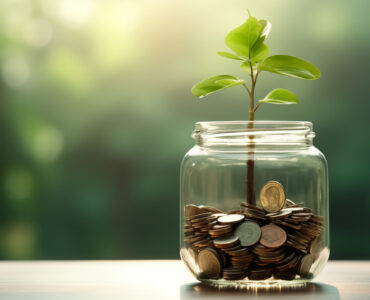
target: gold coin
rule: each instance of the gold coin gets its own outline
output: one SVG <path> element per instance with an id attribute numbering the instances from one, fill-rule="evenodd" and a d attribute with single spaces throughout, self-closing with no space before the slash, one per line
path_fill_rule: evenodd
<path id="1" fill-rule="evenodd" d="M 273 181 L 268 181 L 262 188 L 260 192 L 260 202 L 265 211 L 272 213 L 273 212 L 277 212 L 284 208 L 286 203 L 286 197 L 285 192 L 283 187 L 279 182 Z"/>

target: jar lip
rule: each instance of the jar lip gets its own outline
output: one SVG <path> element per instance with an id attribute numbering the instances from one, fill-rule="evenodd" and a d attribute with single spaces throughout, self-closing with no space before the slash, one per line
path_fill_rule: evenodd
<path id="1" fill-rule="evenodd" d="M 275 121 L 208 121 L 195 123 L 195 129 L 192 135 L 197 145 L 241 145 L 252 144 L 256 145 L 281 144 L 299 144 L 312 145 L 312 140 L 315 136 L 315 134 L 312 130 L 313 126 L 311 122 L 307 121 Z"/>
<path id="2" fill-rule="evenodd" d="M 291 121 L 269 120 L 247 121 L 237 121 L 200 121 L 195 123 L 195 129 L 204 132 L 215 131 L 230 131 L 244 129 L 248 128 L 248 125 L 254 125 L 247 131 L 276 130 L 301 130 L 305 129 L 311 131 L 313 127 L 312 122 L 306 121 Z"/>

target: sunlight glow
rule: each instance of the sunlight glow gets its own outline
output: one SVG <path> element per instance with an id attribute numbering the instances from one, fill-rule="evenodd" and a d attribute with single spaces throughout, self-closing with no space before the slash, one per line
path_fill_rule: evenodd
<path id="1" fill-rule="evenodd" d="M 42 9 L 46 15 L 48 15 L 61 21 L 66 25 L 72 27 L 77 27 L 82 25 L 86 23 L 90 16 L 92 8 L 92 4 L 91 0 L 42 0 Z"/>
<path id="2" fill-rule="evenodd" d="M 128 62 L 132 63 L 137 58 L 137 47 L 138 31 L 137 29 L 140 24 L 141 14 L 138 6 L 135 2 L 125 1 L 116 7 L 110 6 L 106 6 L 95 16 L 94 21 L 91 25 L 91 34 L 94 42 L 93 53 L 101 68 L 111 71 L 121 68 L 124 64 Z"/>
<path id="3" fill-rule="evenodd" d="M 120 3 L 116 9 L 112 10 L 112 14 L 110 16 L 112 23 L 117 29 L 122 32 L 131 32 L 135 30 L 139 24 L 140 18 L 140 13 L 139 8 L 137 3 L 132 1 L 125 1 Z"/>
<path id="4" fill-rule="evenodd" d="M 79 1 L 71 0 L 60 0 L 58 4 L 60 18 L 70 25 L 79 25 L 86 22 L 88 19 L 90 14 L 91 8 L 91 1 L 89 0 L 77 0 Z"/>

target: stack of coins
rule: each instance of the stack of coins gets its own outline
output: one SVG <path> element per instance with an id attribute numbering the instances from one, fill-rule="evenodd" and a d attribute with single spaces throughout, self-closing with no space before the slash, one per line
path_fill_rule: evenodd
<path id="1" fill-rule="evenodd" d="M 247 203 L 245 203 L 244 202 L 240 204 L 240 212 L 246 216 L 247 218 L 256 222 L 259 224 L 263 224 L 266 220 L 265 211 L 258 207 Z"/>
<path id="2" fill-rule="evenodd" d="M 216 224 L 218 225 L 214 225 L 208 232 L 211 237 L 215 239 L 227 236 L 228 235 L 233 231 L 233 226 L 230 224 L 222 225 Z"/>
<path id="3" fill-rule="evenodd" d="M 260 194 L 260 207 L 244 203 L 240 204 L 240 208 L 225 213 L 213 207 L 205 206 L 186 205 L 185 210 L 184 238 L 187 247 L 194 257 L 194 262 L 198 265 L 201 277 L 215 279 L 222 278 L 226 280 L 240 280 L 247 277 L 251 280 L 264 280 L 272 277 L 283 280 L 293 280 L 298 276 L 306 278 L 314 261 L 318 258 L 322 249 L 321 233 L 324 226 L 324 217 L 314 215 L 311 209 L 306 207 L 302 204 L 296 204 L 285 197 L 285 192 L 281 184 L 275 181 L 269 181 L 262 187 Z"/>
<path id="4" fill-rule="evenodd" d="M 217 218 L 212 216 L 212 212 L 206 212 L 204 213 L 197 214 L 187 219 L 186 218 L 186 223 L 187 229 L 185 229 L 188 234 L 185 238 L 189 243 L 191 247 L 195 250 L 199 250 L 207 247 L 212 246 L 212 241 L 210 236 L 208 233 L 208 229 L 212 227 Z"/>
<path id="5" fill-rule="evenodd" d="M 208 232 L 213 226 L 217 224 L 217 219 L 220 215 L 220 211 L 210 207 L 203 206 L 187 205 L 185 208 L 184 238 L 185 241 L 191 249 L 192 248 L 197 254 L 201 249 L 213 246 L 212 240 Z"/>
<path id="6" fill-rule="evenodd" d="M 298 264 L 299 260 L 299 256 L 296 251 L 292 250 L 286 250 L 284 258 L 277 262 L 276 263 L 274 269 L 274 277 L 278 279 L 287 280 L 293 280 L 296 276 L 296 268 Z"/>

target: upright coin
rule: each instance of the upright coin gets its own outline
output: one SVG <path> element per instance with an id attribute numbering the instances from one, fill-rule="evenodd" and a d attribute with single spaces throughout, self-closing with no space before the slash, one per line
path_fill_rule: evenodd
<path id="1" fill-rule="evenodd" d="M 284 208 L 286 203 L 286 197 L 285 192 L 283 187 L 279 182 L 273 181 L 268 181 L 262 188 L 260 192 L 260 202 L 265 211 L 272 213 L 273 212 L 277 212 Z"/>
<path id="2" fill-rule="evenodd" d="M 220 257 L 215 249 L 211 248 L 207 248 L 199 252 L 198 257 L 198 264 L 201 272 L 203 273 L 210 278 L 218 278 L 220 275 L 222 271 L 222 265 Z"/>
<path id="3" fill-rule="evenodd" d="M 308 254 L 304 256 L 303 256 L 300 262 L 300 264 L 298 270 L 299 275 L 303 278 L 307 276 L 311 267 L 313 263 L 313 260 L 312 255 Z"/>
<path id="4" fill-rule="evenodd" d="M 235 229 L 234 234 L 235 235 L 239 237 L 240 243 L 242 246 L 247 247 L 253 245 L 258 242 L 261 236 L 261 230 L 260 226 L 256 223 L 251 221 L 246 221 L 242 223 Z"/>
<path id="5" fill-rule="evenodd" d="M 260 242 L 263 246 L 270 248 L 277 248 L 281 246 L 286 242 L 287 236 L 286 232 L 280 227 L 272 223 L 269 224 L 264 226 L 261 229 L 262 232 Z"/>
<path id="6" fill-rule="evenodd" d="M 312 255 L 313 261 L 314 261 L 319 257 L 321 252 L 323 249 L 322 242 L 320 237 L 316 237 L 313 241 L 311 241 L 309 250 L 311 255 Z"/>

